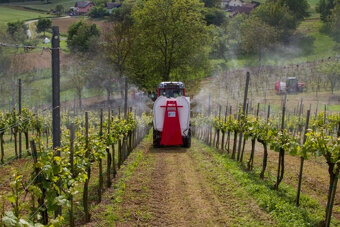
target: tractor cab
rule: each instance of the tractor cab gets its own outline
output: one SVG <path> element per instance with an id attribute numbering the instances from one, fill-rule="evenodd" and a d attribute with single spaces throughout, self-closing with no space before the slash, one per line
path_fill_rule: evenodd
<path id="1" fill-rule="evenodd" d="M 163 96 L 167 97 L 168 98 L 176 98 L 180 96 L 185 96 L 185 85 L 181 82 L 163 82 L 158 85 L 158 97 Z"/>
<path id="2" fill-rule="evenodd" d="M 287 81 L 286 82 L 286 86 L 289 93 L 292 92 L 297 92 L 298 90 L 298 81 L 296 77 L 288 77 Z"/>

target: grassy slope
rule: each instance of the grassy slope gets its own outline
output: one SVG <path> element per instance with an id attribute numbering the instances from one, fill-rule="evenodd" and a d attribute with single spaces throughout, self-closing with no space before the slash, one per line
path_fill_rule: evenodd
<path id="1" fill-rule="evenodd" d="M 312 61 L 318 59 L 336 55 L 336 51 L 334 49 L 336 42 L 330 37 L 325 34 L 320 33 L 320 29 L 323 23 L 319 19 L 319 14 L 314 10 L 319 0 L 308 0 L 310 7 L 309 11 L 311 16 L 305 20 L 306 21 L 301 22 L 297 29 L 296 34 L 300 36 L 303 35 L 312 39 L 314 39 L 312 46 L 308 45 L 303 46 L 299 45 L 291 45 L 287 48 L 280 48 L 267 54 L 262 60 L 262 64 L 267 65 L 278 65 L 295 63 L 299 63 L 308 61 Z M 248 66 L 255 66 L 259 64 L 257 56 L 241 56 L 235 59 L 225 61 L 220 59 L 216 59 L 212 60 L 212 64 L 225 64 L 231 68 L 238 68 Z M 262 3 L 265 1 L 259 1 Z"/>
<path id="2" fill-rule="evenodd" d="M 45 17 L 49 15 L 46 14 L 33 11 L 11 8 L 3 6 L 0 5 L 0 26 L 2 26 L 6 25 L 6 23 L 15 21 L 20 20 L 25 20 L 23 21 L 34 19 L 41 17 Z"/>
<path id="3" fill-rule="evenodd" d="M 39 1 L 20 2 L 16 2 L 8 4 L 5 5 L 16 6 L 24 7 L 30 9 L 46 11 L 50 11 L 51 9 L 55 9 L 56 5 L 61 4 L 63 5 L 65 10 L 67 11 L 70 7 L 74 6 L 74 5 L 76 1 L 74 0 L 53 0 L 52 3 L 46 4 L 45 1 L 41 1 L 37 0 Z"/>
<path id="4" fill-rule="evenodd" d="M 255 199 L 260 207 L 261 207 L 271 214 L 279 226 L 316 226 L 323 220 L 324 208 L 320 206 L 317 200 L 306 194 L 302 194 L 300 207 L 296 207 L 295 203 L 296 189 L 293 187 L 283 183 L 282 182 L 278 191 L 273 190 L 273 183 L 275 180 L 275 176 L 270 176 L 268 180 L 263 181 L 256 175 L 252 172 L 247 172 L 242 165 L 231 159 L 229 155 L 219 153 L 215 148 L 211 148 L 194 139 L 194 143 L 199 143 L 200 150 L 195 150 L 195 155 L 203 159 L 211 161 L 223 171 L 229 172 L 240 185 L 244 189 L 249 193 L 249 196 Z M 337 226 L 339 225 L 339 221 L 332 218 L 332 225 Z"/>

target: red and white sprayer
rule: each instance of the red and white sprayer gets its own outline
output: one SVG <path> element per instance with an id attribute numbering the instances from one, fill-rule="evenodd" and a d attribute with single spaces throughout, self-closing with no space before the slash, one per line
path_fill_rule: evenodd
<path id="1" fill-rule="evenodd" d="M 190 98 L 185 96 L 185 85 L 181 82 L 162 82 L 158 87 L 158 97 L 154 104 L 153 111 L 154 115 L 153 122 L 153 143 L 154 147 L 167 146 L 181 146 L 189 148 L 191 145 L 190 115 Z"/>

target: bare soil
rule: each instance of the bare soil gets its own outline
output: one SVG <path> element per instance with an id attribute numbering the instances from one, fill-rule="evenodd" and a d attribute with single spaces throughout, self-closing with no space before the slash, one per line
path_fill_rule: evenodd
<path id="1" fill-rule="evenodd" d="M 59 26 L 59 29 L 60 33 L 65 34 L 67 34 L 69 28 L 72 24 L 81 20 L 84 20 L 89 23 L 98 25 L 99 27 L 103 27 L 103 26 L 105 22 L 100 20 L 96 20 L 84 19 L 80 17 L 72 17 L 68 18 L 56 18 L 52 19 L 52 25 L 55 26 Z"/>

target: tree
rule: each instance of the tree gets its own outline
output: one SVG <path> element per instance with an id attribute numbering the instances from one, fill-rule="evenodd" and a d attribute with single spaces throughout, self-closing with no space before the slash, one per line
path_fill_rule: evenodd
<path id="1" fill-rule="evenodd" d="M 211 7 L 209 8 L 215 7 L 219 7 L 219 6 L 221 2 L 221 0 L 203 0 L 205 8 L 206 7 Z"/>
<path id="2" fill-rule="evenodd" d="M 99 57 L 99 58 L 100 59 L 96 58 L 95 63 L 90 71 L 91 76 L 89 76 L 89 87 L 98 89 L 105 90 L 107 97 L 107 102 L 110 103 L 111 99 L 111 95 L 116 87 L 117 87 L 118 81 L 118 77 L 117 73 L 107 60 Z"/>
<path id="3" fill-rule="evenodd" d="M 96 6 L 92 7 L 89 13 L 89 16 L 92 18 L 101 18 L 107 15 L 108 14 L 107 9 L 101 6 Z"/>
<path id="4" fill-rule="evenodd" d="M 67 78 L 66 88 L 68 86 L 74 90 L 78 98 L 78 102 L 80 110 L 82 107 L 82 97 L 83 91 L 88 82 L 91 68 L 92 66 L 89 61 L 85 57 L 76 56 L 71 60 L 72 64 L 69 67 L 65 68 L 64 67 Z"/>
<path id="5" fill-rule="evenodd" d="M 74 51 L 80 51 L 84 52 L 89 50 L 92 43 L 95 43 L 98 38 L 100 34 L 100 32 L 96 25 L 97 24 L 92 24 L 92 25 L 81 20 L 81 21 L 72 24 L 69 29 L 68 32 L 67 43 L 71 50 Z"/>
<path id="6" fill-rule="evenodd" d="M 316 11 L 320 13 L 320 16 L 321 20 L 325 22 L 328 21 L 328 17 L 330 16 L 332 12 L 331 11 L 335 6 L 335 0 L 319 0 L 319 2 L 316 7 Z"/>
<path id="7" fill-rule="evenodd" d="M 264 22 L 273 27 L 277 30 L 278 34 L 278 38 L 282 41 L 288 41 L 291 35 L 295 30 L 297 26 L 297 19 L 294 17 L 289 9 L 286 5 L 282 6 L 280 2 L 273 2 L 269 1 L 263 4 L 262 4 L 257 8 L 255 10 L 252 14 L 253 16 L 257 16 L 259 18 Z"/>
<path id="8" fill-rule="evenodd" d="M 281 4 L 282 6 L 286 5 L 293 14 L 298 20 L 302 20 L 310 15 L 308 11 L 310 6 L 309 5 L 308 0 L 278 0 Z M 275 1 L 277 0 L 273 0 Z"/>
<path id="9" fill-rule="evenodd" d="M 339 61 L 335 60 L 330 60 L 318 66 L 318 71 L 326 76 L 330 84 L 332 93 L 333 95 L 334 91 L 334 90 L 338 83 L 340 83 L 340 65 Z"/>
<path id="10" fill-rule="evenodd" d="M 56 4 L 55 12 L 56 10 L 56 15 L 60 17 L 64 12 L 64 6 L 62 4 L 58 4 L 57 6 Z"/>
<path id="11" fill-rule="evenodd" d="M 39 18 L 37 24 L 37 32 L 39 33 L 44 32 L 44 36 L 45 36 L 45 32 L 50 28 L 51 28 L 52 23 L 51 19 L 45 18 Z"/>
<path id="12" fill-rule="evenodd" d="M 338 0 L 338 1 L 335 6 L 334 9 L 331 10 L 331 14 L 328 18 L 326 25 L 330 33 L 334 38 L 336 42 L 340 42 L 340 0 Z"/>
<path id="13" fill-rule="evenodd" d="M 206 55 L 205 51 L 209 38 L 209 30 L 204 21 L 203 12 L 203 4 L 196 0 L 152 0 L 143 2 L 143 4 L 137 5 L 133 12 L 134 28 L 137 34 L 136 45 L 136 61 L 142 64 L 137 69 L 140 76 L 148 75 L 149 78 L 160 78 L 165 81 L 169 81 L 170 79 L 179 77 L 184 79 L 186 75 L 193 73 L 194 68 L 190 65 L 205 58 L 201 57 Z M 195 65 L 195 70 L 199 69 L 200 65 Z"/>
<path id="14" fill-rule="evenodd" d="M 128 59 L 132 53 L 133 45 L 135 38 L 135 34 L 132 28 L 132 21 L 131 14 L 132 4 L 125 3 L 122 7 L 115 10 L 109 19 L 113 22 L 108 24 L 104 27 L 103 34 L 104 43 L 103 48 L 105 52 L 107 57 L 113 64 L 115 69 L 118 73 L 121 95 L 123 99 L 124 93 L 124 86 L 122 82 L 122 78 L 125 73 L 127 69 L 127 65 Z"/>
<path id="15" fill-rule="evenodd" d="M 226 22 L 227 19 L 226 16 L 225 12 L 223 10 L 215 8 L 206 8 L 204 12 L 205 16 L 205 19 L 207 23 L 207 25 L 211 25 L 212 24 L 218 26 L 219 26 Z"/>
<path id="16" fill-rule="evenodd" d="M 259 61 L 261 61 L 263 56 L 264 52 L 268 49 L 274 44 L 277 39 L 277 33 L 276 29 L 263 22 L 263 21 L 256 17 L 250 17 L 244 21 L 241 25 L 241 49 L 243 53 L 250 54 L 254 54 L 252 53 L 258 54 Z"/>
<path id="17" fill-rule="evenodd" d="M 23 21 L 19 21 L 15 22 L 8 22 L 7 25 L 7 32 L 11 37 L 14 41 L 24 42 L 27 37 L 26 34 L 26 30 L 28 29 L 27 25 L 25 25 Z"/>

